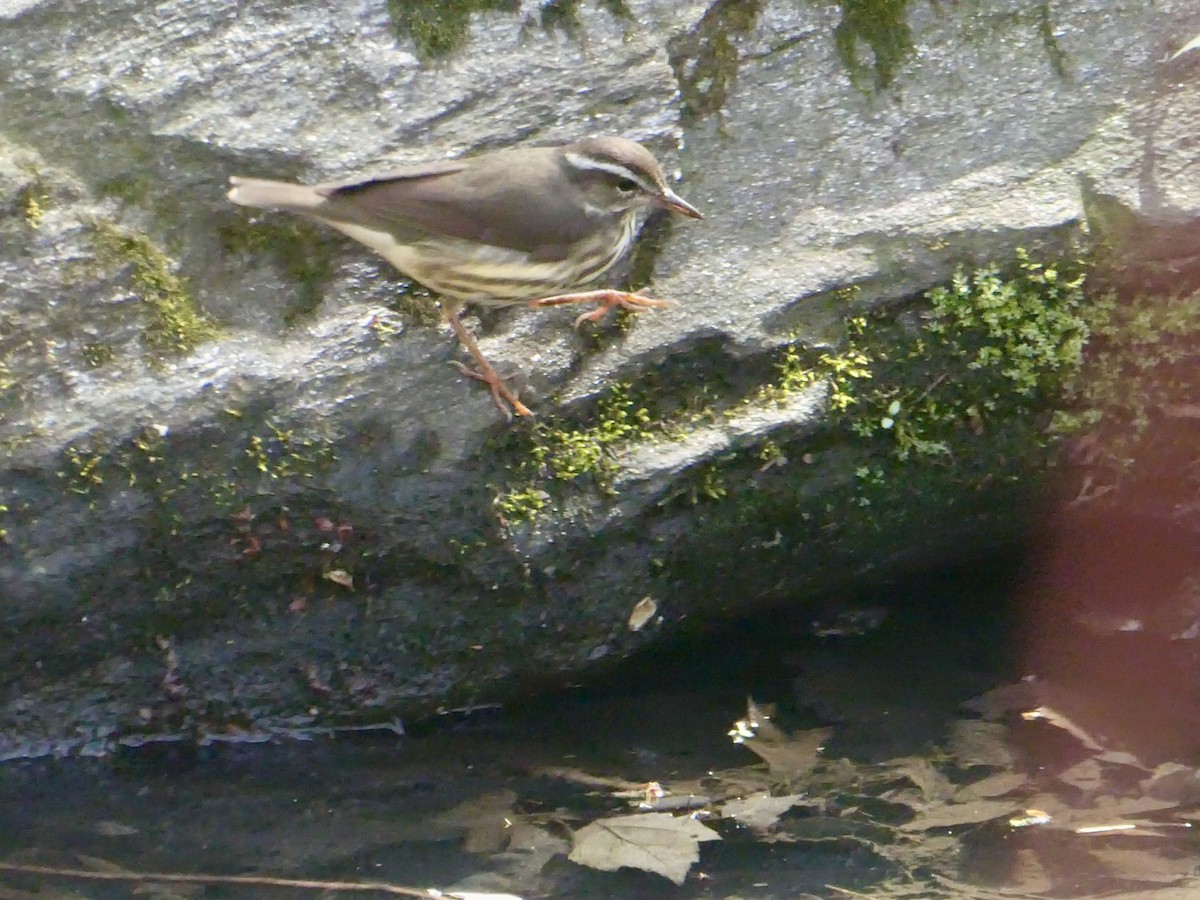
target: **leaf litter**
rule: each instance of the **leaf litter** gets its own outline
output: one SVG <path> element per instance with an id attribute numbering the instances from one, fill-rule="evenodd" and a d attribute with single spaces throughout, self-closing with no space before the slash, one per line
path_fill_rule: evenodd
<path id="1" fill-rule="evenodd" d="M 1166 900 L 1200 895 L 1200 852 L 1187 830 L 1200 813 L 1200 771 L 1177 763 L 1150 767 L 1076 723 L 1066 711 L 1045 703 L 1046 686 L 1022 682 L 994 691 L 966 706 L 986 718 L 963 718 L 949 725 L 944 745 L 924 757 L 908 756 L 870 765 L 822 755 L 834 732 L 828 728 L 788 732 L 777 723 L 772 708 L 752 702 L 728 734 L 762 760 L 759 766 L 718 772 L 694 781 L 661 780 L 662 797 L 642 806 L 669 802 L 677 792 L 708 801 L 709 819 L 653 813 L 602 819 L 577 831 L 570 860 L 602 870 L 629 867 L 655 872 L 680 884 L 700 856 L 703 842 L 717 839 L 734 825 L 765 843 L 851 841 L 898 865 L 900 874 L 875 885 L 867 895 L 830 885 L 833 895 L 887 898 L 971 898 L 981 900 L 1082 896 L 1083 885 L 1101 879 L 1108 897 Z M 1047 726 L 1064 737 L 1079 759 L 1056 771 L 1029 767 L 1026 728 Z M 992 853 L 1005 862 L 981 881 L 962 880 L 975 857 Z"/>
<path id="2" fill-rule="evenodd" d="M 827 896 L 938 900 L 1020 900 L 1093 895 L 1097 885 L 1113 900 L 1180 900 L 1200 895 L 1200 850 L 1190 828 L 1200 817 L 1200 770 L 1174 761 L 1150 766 L 1079 724 L 1071 715 L 1070 698 L 1050 685 L 1026 681 L 992 691 L 964 705 L 970 714 L 947 725 L 943 742 L 925 754 L 863 764 L 828 752 L 835 729 L 786 730 L 771 706 L 748 700 L 746 714 L 731 725 L 729 737 L 756 757 L 757 762 L 688 779 L 659 778 L 645 783 L 565 766 L 537 768 L 537 777 L 582 788 L 602 810 L 589 814 L 529 806 L 513 790 L 483 794 L 427 821 L 430 834 L 458 835 L 467 851 L 491 858 L 493 875 L 512 874 L 529 883 L 556 858 L 601 871 L 635 868 L 683 885 L 710 843 L 736 838 L 745 846 L 789 844 L 868 853 L 883 862 L 889 875 L 862 892 L 829 884 Z M 111 880 L 135 879 L 163 898 L 183 896 L 206 876 L 130 872 L 77 856 L 74 870 Z M 1037 762 L 1036 744 L 1054 735 L 1069 751 L 1058 766 Z M 23 896 L 18 887 L 0 882 L 0 898 Z M 21 862 L 0 862 L 0 874 L 22 871 Z M 441 896 L 497 897 L 502 895 L 475 891 Z M 101 833 L 123 831 L 98 822 Z M 318 884 L 280 879 L 277 884 Z M 391 888 L 410 897 L 413 889 Z"/>

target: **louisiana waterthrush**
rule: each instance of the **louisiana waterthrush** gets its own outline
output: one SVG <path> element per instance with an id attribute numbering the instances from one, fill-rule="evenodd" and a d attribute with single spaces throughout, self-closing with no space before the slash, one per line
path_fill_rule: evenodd
<path id="1" fill-rule="evenodd" d="M 228 198 L 239 205 L 286 210 L 308 215 L 373 249 L 406 275 L 442 295 L 442 315 L 479 366 L 478 371 L 459 364 L 463 373 L 486 383 L 497 406 L 505 413 L 531 414 L 490 365 L 459 318 L 464 304 L 552 306 L 593 301 L 598 307 L 575 321 L 598 320 L 614 307 L 637 309 L 668 305 L 663 301 L 628 292 L 605 289 L 565 294 L 600 277 L 624 255 L 634 239 L 640 211 L 660 208 L 698 219 L 702 214 L 672 191 L 656 158 L 640 144 L 618 137 L 598 137 L 560 146 L 509 149 L 464 159 L 413 166 L 361 179 L 310 186 L 232 176 Z"/>

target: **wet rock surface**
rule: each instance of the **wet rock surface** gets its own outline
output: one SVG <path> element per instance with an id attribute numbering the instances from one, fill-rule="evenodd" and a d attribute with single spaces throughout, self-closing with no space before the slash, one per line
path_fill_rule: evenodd
<path id="1" fill-rule="evenodd" d="M 763 395 L 782 347 L 835 345 L 847 312 L 888 307 L 974 263 L 1009 257 L 1018 245 L 1058 252 L 1081 231 L 1091 196 L 1162 227 L 1189 221 L 1200 204 L 1192 150 L 1197 90 L 1189 59 L 1162 60 L 1189 36 L 1189 5 L 1012 4 L 985 12 L 913 6 L 883 34 L 862 29 L 841 9 L 766 3 L 537 5 L 477 11 L 455 24 L 414 5 L 370 3 L 338 11 L 286 4 L 46 2 L 0 3 L 0 354 L 3 517 L 1 635 L 10 662 L 0 683 L 0 756 L 106 746 L 117 737 L 376 721 L 489 698 L 628 653 L 686 620 L 807 594 L 922 560 L 974 551 L 1019 532 L 1022 506 L 1005 485 L 935 497 L 896 496 L 923 524 L 839 531 L 828 546 L 805 537 L 841 526 L 837 511 L 852 506 L 857 455 L 822 438 L 828 387 Z M 633 273 L 676 306 L 582 336 L 571 329 L 572 311 L 482 314 L 482 346 L 548 424 L 506 426 L 484 393 L 446 364 L 458 355 L 427 299 L 366 251 L 284 217 L 246 216 L 223 201 L 228 174 L 325 179 L 403 163 L 590 133 L 621 133 L 644 141 L 681 173 L 679 192 L 707 212 L 703 223 L 653 224 Z M 521 475 L 541 427 L 587 436 L 616 471 L 559 479 L 531 521 L 518 521 L 497 498 L 545 491 Z M 667 429 L 640 420 L 641 398 L 612 413 L 608 385 L 639 384 L 670 413 Z M 653 594 L 661 617 L 636 634 L 626 626 L 629 609 Z M 776 518 L 730 508 L 750 491 L 779 498 Z M 762 456 L 767 441 L 787 444 L 780 456 Z M 721 415 L 686 416 L 706 404 Z"/>

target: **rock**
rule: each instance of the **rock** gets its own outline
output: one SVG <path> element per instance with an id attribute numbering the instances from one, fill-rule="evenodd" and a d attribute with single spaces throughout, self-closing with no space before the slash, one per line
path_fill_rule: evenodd
<path id="1" fill-rule="evenodd" d="M 1188 58 L 1160 61 L 1188 38 L 1191 5 L 1011 4 L 1000 10 L 914 8 L 875 32 L 834 8 L 751 3 L 481 4 L 473 14 L 382 2 L 346 11 L 276 3 L 0 1 L 0 206 L 0 317 L 3 463 L 2 640 L 11 648 L 0 694 L 0 756 L 104 747 L 126 735 L 217 733 L 235 723 L 281 729 L 382 720 L 500 696 L 535 676 L 568 677 L 596 654 L 623 656 L 688 618 L 771 599 L 782 601 L 903 565 L 978 551 L 1021 532 L 1019 505 L 993 456 L 899 480 L 873 500 L 862 492 L 891 450 L 831 438 L 828 416 L 855 383 L 836 378 L 847 313 L 889 308 L 968 266 L 1008 260 L 1020 245 L 1052 258 L 1080 234 L 1087 191 L 1160 228 L 1195 217 L 1200 183 L 1188 177 L 1198 105 Z M 677 305 L 589 336 L 571 330 L 572 311 L 483 313 L 481 346 L 501 369 L 517 371 L 542 424 L 505 425 L 483 392 L 445 365 L 458 353 L 426 299 L 370 254 L 304 222 L 232 209 L 222 195 L 230 173 L 324 179 L 392 165 L 586 133 L 622 133 L 645 141 L 682 171 L 681 193 L 708 214 L 703 223 L 653 223 L 633 270 Z M 630 633 L 627 609 L 653 592 L 663 624 Z M 828 354 L 808 383 L 798 356 L 781 377 L 781 359 L 809 348 Z M 983 446 L 1012 433 L 999 424 L 978 434 Z M 1037 465 L 1008 447 L 1003 465 Z M 900 317 L 896 340 L 922 327 Z"/>

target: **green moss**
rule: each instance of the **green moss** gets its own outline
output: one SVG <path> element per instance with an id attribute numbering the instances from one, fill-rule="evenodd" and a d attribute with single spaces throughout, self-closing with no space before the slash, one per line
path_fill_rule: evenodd
<path id="1" fill-rule="evenodd" d="M 861 88 L 869 78 L 874 90 L 884 90 L 891 85 L 900 66 L 913 52 L 912 33 L 907 21 L 908 0 L 840 0 L 842 16 L 834 35 L 837 52 L 852 81 Z M 873 53 L 873 63 L 870 68 L 859 59 L 859 44 L 867 45 Z"/>
<path id="2" fill-rule="evenodd" d="M 146 206 L 154 192 L 154 179 L 149 175 L 145 174 L 114 176 L 101 181 L 97 186 L 97 193 L 101 196 L 115 199 L 126 205 Z"/>
<path id="3" fill-rule="evenodd" d="M 547 30 L 560 29 L 565 33 L 574 37 L 579 35 L 581 28 L 578 11 L 581 0 L 544 0 L 540 9 L 540 21 L 543 28 Z M 601 4 L 613 18 L 624 20 L 632 20 L 632 14 L 625 0 L 601 0 Z"/>
<path id="4" fill-rule="evenodd" d="M 551 499 L 548 493 L 530 484 L 526 484 L 497 494 L 493 502 L 495 510 L 505 524 L 533 521 L 547 506 Z"/>
<path id="5" fill-rule="evenodd" d="M 740 63 L 737 41 L 751 34 L 760 15 L 762 6 L 761 0 L 720 0 L 710 6 L 692 31 L 672 39 L 668 45 L 668 53 L 683 102 L 682 114 L 686 120 L 698 120 L 721 111 L 734 87 Z"/>
<path id="6" fill-rule="evenodd" d="M 1021 253 L 1010 266 L 959 274 L 950 284 L 930 291 L 919 306 L 925 317 L 917 328 L 903 325 L 889 312 L 847 319 L 842 343 L 835 349 L 807 350 L 798 344 L 782 351 L 775 379 L 746 399 L 751 404 L 778 402 L 821 383 L 828 386 L 829 415 L 822 430 L 802 436 L 779 430 L 763 443 L 698 468 L 678 485 L 668 503 L 703 504 L 695 514 L 688 538 L 670 549 L 660 577 L 679 580 L 702 601 L 720 605 L 730 593 L 768 597 L 779 588 L 780 571 L 799 573 L 786 584 L 790 597 L 806 589 L 803 572 L 819 572 L 820 582 L 807 587 L 828 591 L 841 572 L 849 579 L 860 578 L 863 565 L 904 555 L 919 559 L 941 551 L 926 543 L 952 522 L 966 549 L 1018 531 L 1020 504 L 1035 499 L 1041 476 L 1057 460 L 1062 430 L 1048 427 L 1068 402 L 1094 421 L 1098 396 L 1123 388 L 1119 365 L 1106 387 L 1088 378 L 1084 350 L 1088 341 L 1104 340 L 1109 327 L 1126 336 L 1130 329 L 1113 321 L 1110 301 L 1084 295 L 1082 263 L 1042 264 Z M 1147 338 L 1173 333 L 1200 319 L 1194 304 L 1182 304 L 1146 330 Z M 803 467 L 820 459 L 810 475 Z M 1097 361 L 1112 370 L 1112 358 Z"/>
<path id="7" fill-rule="evenodd" d="M 91 223 L 92 238 L 98 260 L 102 266 L 127 268 L 132 286 L 151 314 L 143 332 L 143 340 L 147 350 L 173 355 L 182 355 L 190 352 L 198 345 L 217 336 L 218 330 L 214 323 L 201 312 L 184 279 L 174 273 L 174 263 L 146 234 L 122 228 L 107 220 L 96 220 Z"/>
<path id="8" fill-rule="evenodd" d="M 223 461 L 220 447 L 209 446 L 210 462 L 199 469 L 190 463 L 195 451 L 173 444 L 167 429 L 149 425 L 128 439 L 117 441 L 95 434 L 85 443 L 69 446 L 63 451 L 58 474 L 68 492 L 95 503 L 108 488 L 138 488 L 152 497 L 162 526 L 172 533 L 188 517 L 221 517 L 246 506 L 270 501 L 282 489 L 291 490 L 306 484 L 337 462 L 332 443 L 314 433 L 302 435 L 267 420 L 255 431 L 226 442 Z"/>
<path id="9" fill-rule="evenodd" d="M 267 254 L 297 289 L 297 298 L 285 313 L 285 323 L 292 325 L 315 310 L 324 297 L 324 289 L 332 274 L 339 241 L 329 230 L 307 219 L 295 216 L 251 214 L 228 220 L 217 229 L 224 251 L 233 254 Z"/>
<path id="10" fill-rule="evenodd" d="M 116 350 L 112 345 L 102 342 L 90 342 L 83 344 L 82 353 L 86 365 L 90 368 L 98 368 L 115 359 Z"/>
<path id="11" fill-rule="evenodd" d="M 589 475 L 605 490 L 611 490 L 612 479 L 618 470 L 612 454 L 616 447 L 644 434 L 649 423 L 649 415 L 645 408 L 638 407 L 630 397 L 628 384 L 617 384 L 612 387 L 608 395 L 599 402 L 594 423 L 580 429 L 540 422 L 535 424 L 528 458 L 540 474 L 558 481 L 567 482 Z"/>
<path id="12" fill-rule="evenodd" d="M 1051 18 L 1049 3 L 1040 3 L 1036 10 L 1037 21 L 1036 26 L 1052 68 L 1059 77 L 1065 79 L 1067 75 L 1067 57 L 1056 37 L 1057 28 Z"/>
<path id="13" fill-rule="evenodd" d="M 763 391 L 765 397 L 780 397 L 822 381 L 829 385 L 829 404 L 835 422 L 860 438 L 887 440 L 898 458 L 947 456 L 962 435 L 984 431 L 990 424 L 1047 412 L 1051 398 L 1059 398 L 1080 371 L 1082 352 L 1094 323 L 1102 318 L 1104 307 L 1084 297 L 1084 267 L 1079 262 L 1048 265 L 1034 262 L 1020 250 L 1015 263 L 1005 272 L 993 267 L 956 275 L 950 285 L 932 289 L 926 296 L 928 307 L 922 330 L 911 337 L 899 331 L 882 316 L 847 320 L 845 345 L 836 352 L 824 352 L 809 362 L 797 347 L 786 349 L 778 381 Z"/>
<path id="14" fill-rule="evenodd" d="M 1171 296 L 1134 294 L 1120 301 L 1112 295 L 1100 299 L 1085 365 L 1068 385 L 1067 401 L 1053 418 L 1050 432 L 1059 436 L 1087 435 L 1095 452 L 1095 464 L 1117 479 L 1134 465 L 1153 426 L 1157 448 L 1166 452 L 1179 424 L 1186 432 L 1188 420 L 1194 420 L 1195 399 L 1200 387 L 1200 292 Z M 1179 447 L 1190 446 L 1190 437 L 1183 437 Z"/>
<path id="15" fill-rule="evenodd" d="M 651 418 L 648 410 L 631 397 L 629 384 L 617 384 L 599 401 L 594 419 L 587 425 L 572 425 L 554 418 L 534 423 L 521 439 L 515 452 L 521 460 L 512 485 L 500 492 L 495 503 L 497 509 L 510 521 L 528 520 L 544 509 L 552 499 L 546 489 L 554 484 L 585 482 L 605 493 L 611 493 L 617 471 L 616 452 L 620 447 L 651 435 Z"/>
<path id="16" fill-rule="evenodd" d="M 530 426 L 521 439 L 496 454 L 521 460 L 497 501 L 497 509 L 510 522 L 534 518 L 564 498 L 563 486 L 596 488 L 610 493 L 617 471 L 617 453 L 639 439 L 674 436 L 677 423 L 695 424 L 745 412 L 745 407 L 780 402 L 821 383 L 828 388 L 828 427 L 820 437 L 789 447 L 779 435 L 726 461 L 697 468 L 674 495 L 690 503 L 739 495 L 730 485 L 747 479 L 727 477 L 743 470 L 760 474 L 808 457 L 815 446 L 854 448 L 873 461 L 850 468 L 855 507 L 886 505 L 897 478 L 918 460 L 956 467 L 960 456 L 983 444 L 1006 461 L 994 464 L 988 478 L 1018 477 L 1031 460 L 1048 460 L 1056 437 L 1046 429 L 1057 405 L 1080 374 L 1084 346 L 1096 323 L 1104 321 L 1106 305 L 1084 296 L 1082 263 L 1042 264 L 1020 251 L 1011 266 L 958 274 L 951 283 L 927 292 L 922 326 L 915 330 L 898 324 L 891 312 L 847 318 L 841 346 L 810 351 L 798 343 L 781 350 L 773 379 L 735 398 L 696 393 L 705 402 L 670 405 L 633 398 L 629 386 L 619 385 L 598 405 L 594 421 L 585 425 L 549 421 Z M 637 385 L 647 398 L 673 390 L 650 377 Z M 977 476 L 977 469 L 959 472 L 966 480 Z M 943 474 L 943 488 L 956 480 Z"/>
<path id="17" fill-rule="evenodd" d="M 786 347 L 778 367 L 778 379 L 763 388 L 752 401 L 772 400 L 781 401 L 820 382 L 826 382 L 830 388 L 830 405 L 833 410 L 843 412 L 856 403 L 858 382 L 872 377 L 870 348 L 863 339 L 868 323 L 864 317 L 854 317 L 846 321 L 847 344 L 841 350 L 822 352 L 812 362 L 797 344 Z"/>
<path id="18" fill-rule="evenodd" d="M 427 288 L 414 281 L 409 280 L 403 282 L 399 290 L 388 304 L 388 308 L 400 315 L 404 322 L 421 325 L 434 325 L 441 321 L 441 314 L 436 295 Z"/>
<path id="19" fill-rule="evenodd" d="M 442 0 L 389 0 L 387 7 L 393 29 L 398 39 L 409 38 L 415 43 L 418 54 L 428 59 L 445 56 L 465 46 L 469 36 L 470 19 L 473 13 L 484 11 L 500 11 L 514 13 L 520 9 L 519 0 L 467 0 L 463 2 L 447 3 Z"/>
<path id="20" fill-rule="evenodd" d="M 30 179 L 29 183 L 19 192 L 18 199 L 24 219 L 29 228 L 35 229 L 39 228 L 47 210 L 52 203 L 52 199 L 48 187 L 40 170 L 36 165 L 30 164 L 22 167 Z"/>
<path id="21" fill-rule="evenodd" d="M 82 496 L 88 496 L 105 483 L 106 460 L 103 454 L 90 449 L 82 449 L 70 444 L 63 452 L 64 467 L 58 470 L 58 477 L 65 481 L 68 492 Z"/>

